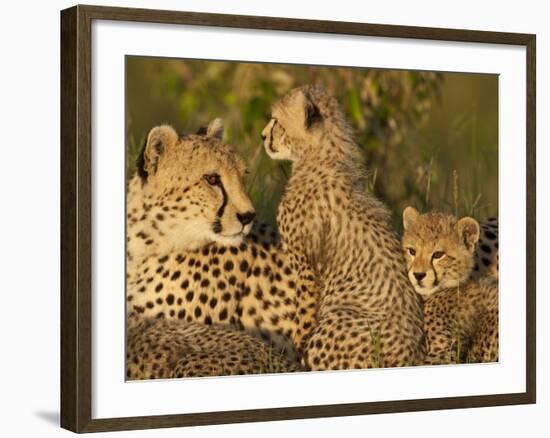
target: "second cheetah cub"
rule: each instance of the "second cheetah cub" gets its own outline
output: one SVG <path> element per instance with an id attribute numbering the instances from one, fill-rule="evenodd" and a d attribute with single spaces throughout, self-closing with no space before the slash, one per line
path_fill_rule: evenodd
<path id="1" fill-rule="evenodd" d="M 442 364 L 472 362 L 492 362 L 498 360 L 498 282 L 489 266 L 485 276 L 473 275 L 476 262 L 476 250 L 480 234 L 480 227 L 477 221 L 468 217 L 458 219 L 451 215 L 433 212 L 421 214 L 412 207 L 407 207 L 403 214 L 404 233 L 402 239 L 402 245 L 407 265 L 409 278 L 417 291 L 424 299 L 424 326 L 428 345 L 427 364 Z"/>

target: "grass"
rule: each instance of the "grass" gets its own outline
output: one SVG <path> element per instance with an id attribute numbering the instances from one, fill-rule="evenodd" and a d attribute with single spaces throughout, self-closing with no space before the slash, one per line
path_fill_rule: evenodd
<path id="1" fill-rule="evenodd" d="M 371 327 L 370 323 L 367 320 L 367 325 L 370 337 L 373 344 L 374 349 L 371 354 L 371 358 L 374 364 L 373 368 L 382 368 L 384 364 L 383 365 L 383 360 L 381 346 L 381 337 L 379 332 L 374 332 Z"/>
<path id="2" fill-rule="evenodd" d="M 267 361 L 264 367 L 259 368 L 256 374 L 274 374 L 282 372 L 285 372 L 285 370 L 281 370 L 280 366 L 286 359 L 284 350 L 277 352 L 275 352 L 272 342 L 267 348 Z"/>
<path id="3" fill-rule="evenodd" d="M 276 207 L 290 173 L 290 164 L 272 161 L 263 151 L 260 132 L 269 119 L 271 104 L 293 87 L 308 83 L 316 83 L 324 86 L 340 101 L 371 171 L 366 187 L 384 201 L 392 211 L 396 228 L 400 229 L 401 212 L 408 204 L 423 209 L 451 210 L 453 206 L 445 201 L 452 198 L 453 170 L 461 175 L 461 212 L 481 218 L 495 215 L 498 208 L 498 110 L 498 79 L 489 75 L 461 74 L 342 68 L 195 61 L 168 59 L 129 57 L 127 61 L 127 156 L 128 174 L 133 173 L 133 162 L 150 128 L 162 123 L 171 123 L 179 132 L 194 132 L 216 116 L 224 118 L 226 129 L 224 140 L 234 145 L 246 162 L 250 173 L 246 181 L 250 196 L 262 221 L 275 224 Z"/>
<path id="4" fill-rule="evenodd" d="M 321 84 L 338 99 L 351 124 L 370 170 L 365 188 L 383 200 L 393 212 L 393 228 L 401 232 L 403 209 L 410 204 L 424 211 L 435 209 L 454 213 L 458 217 L 468 215 L 480 220 L 498 214 L 498 78 L 488 75 L 395 71 L 385 70 L 194 61 L 155 58 L 127 57 L 127 176 L 133 173 L 135 160 L 149 129 L 162 123 L 171 123 L 179 132 L 194 132 L 215 117 L 222 117 L 225 122 L 224 140 L 234 145 L 246 162 L 249 171 L 245 183 L 260 220 L 275 225 L 276 208 L 290 172 L 290 164 L 270 160 L 263 150 L 260 133 L 270 116 L 270 105 L 291 88 L 308 83 Z M 372 359 L 376 366 L 382 366 L 381 338 L 368 327 L 373 346 Z M 261 372 L 279 372 L 271 345 L 266 366 Z M 458 343 L 456 347 L 460 354 L 463 347 Z"/>

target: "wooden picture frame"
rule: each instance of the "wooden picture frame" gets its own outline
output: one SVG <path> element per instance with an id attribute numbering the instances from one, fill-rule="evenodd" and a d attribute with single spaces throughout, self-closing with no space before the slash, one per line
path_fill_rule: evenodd
<path id="1" fill-rule="evenodd" d="M 87 6 L 76 6 L 61 12 L 61 426 L 75 432 L 88 432 L 279 420 L 447 409 L 536 403 L 536 347 L 535 222 L 536 218 L 535 183 L 535 98 L 536 82 L 535 73 L 536 35 L 509 33 L 323 21 L 265 17 Z M 526 120 L 527 168 L 526 219 L 527 223 L 526 346 L 526 391 L 521 393 L 327 405 L 170 415 L 92 419 L 92 329 L 92 268 L 92 210 L 91 107 L 92 103 L 91 84 L 92 55 L 91 48 L 91 25 L 94 20 L 105 20 L 286 31 L 464 42 L 471 42 L 522 46 L 526 47 Z"/>

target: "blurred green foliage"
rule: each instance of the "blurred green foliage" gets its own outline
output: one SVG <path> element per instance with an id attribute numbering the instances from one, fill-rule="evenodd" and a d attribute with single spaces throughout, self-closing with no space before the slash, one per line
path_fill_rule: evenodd
<path id="1" fill-rule="evenodd" d="M 222 117 L 225 122 L 224 140 L 236 146 L 247 163 L 249 171 L 248 188 L 261 220 L 274 223 L 276 207 L 290 170 L 290 164 L 272 161 L 263 150 L 260 133 L 270 117 L 270 104 L 293 87 L 313 83 L 323 85 L 340 101 L 355 131 L 358 144 L 362 147 L 370 173 L 368 186 L 393 209 L 395 227 L 400 228 L 402 209 L 408 205 L 413 205 L 422 210 L 435 209 L 473 216 L 482 219 L 498 213 L 498 77 L 490 75 L 445 73 L 271 64 L 183 60 L 141 57 L 128 57 L 126 66 L 127 156 L 128 175 L 132 173 L 135 159 L 149 129 L 161 123 L 170 123 L 180 132 L 194 132 L 215 117 Z"/>

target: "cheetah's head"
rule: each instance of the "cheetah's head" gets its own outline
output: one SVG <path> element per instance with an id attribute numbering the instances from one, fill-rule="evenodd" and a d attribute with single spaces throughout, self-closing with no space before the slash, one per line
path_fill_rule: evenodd
<path id="1" fill-rule="evenodd" d="M 262 132 L 262 137 L 267 154 L 273 159 L 282 160 L 298 161 L 312 154 L 319 153 L 318 149 L 323 133 L 330 129 L 342 131 L 347 131 L 343 115 L 336 100 L 326 92 L 323 88 L 315 86 L 303 86 L 290 91 L 272 106 L 271 119 Z"/>
<path id="2" fill-rule="evenodd" d="M 407 207 L 403 213 L 403 221 L 404 231 L 402 239 L 402 246 L 407 263 L 408 273 L 409 278 L 418 294 L 426 297 L 441 289 L 455 287 L 463 283 L 470 276 L 474 263 L 474 255 L 476 246 L 480 233 L 480 228 L 477 221 L 469 217 L 465 217 L 458 220 L 453 216 L 441 213 L 431 212 L 422 215 L 412 207 Z"/>
<path id="3" fill-rule="evenodd" d="M 186 250 L 195 249 L 211 242 L 232 245 L 239 244 L 243 236 L 249 233 L 255 216 L 254 208 L 246 192 L 243 182 L 245 166 L 233 148 L 222 141 L 223 122 L 216 118 L 207 128 L 195 135 L 178 135 L 171 126 L 164 125 L 153 128 L 149 133 L 141 154 L 138 159 L 136 175 L 129 186 L 128 219 L 133 233 L 141 240 L 144 246 L 152 245 L 161 250 Z M 130 200 L 132 191 L 140 194 Z"/>

